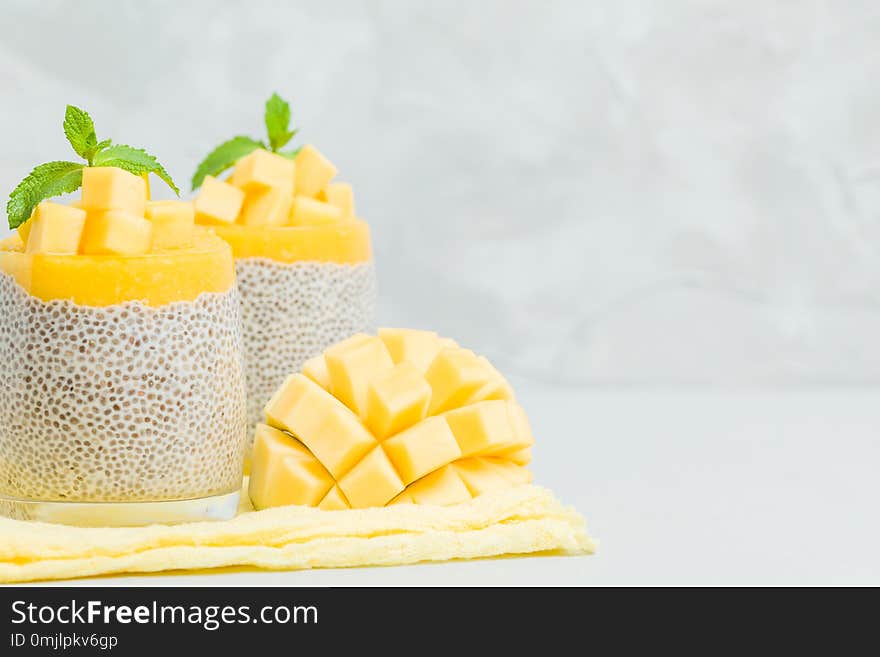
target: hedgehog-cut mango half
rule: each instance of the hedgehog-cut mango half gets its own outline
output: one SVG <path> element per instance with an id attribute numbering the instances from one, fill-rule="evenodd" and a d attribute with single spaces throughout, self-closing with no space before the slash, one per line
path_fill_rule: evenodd
<path id="1" fill-rule="evenodd" d="M 488 360 L 432 332 L 404 329 L 380 329 L 378 336 L 357 334 L 333 346 L 306 363 L 301 372 L 291 375 L 265 406 L 265 422 L 256 429 L 249 486 L 250 498 L 257 509 L 287 505 L 302 505 L 334 510 L 404 504 L 452 505 L 492 491 L 531 482 L 531 473 L 524 467 L 530 462 L 533 437 L 529 422 L 510 385 Z"/>

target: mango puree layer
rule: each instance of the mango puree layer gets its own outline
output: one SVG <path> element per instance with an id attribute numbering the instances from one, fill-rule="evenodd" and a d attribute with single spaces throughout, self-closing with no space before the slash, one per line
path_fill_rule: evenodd
<path id="1" fill-rule="evenodd" d="M 232 251 L 228 245 L 209 230 L 196 228 L 193 247 L 154 252 L 136 256 L 27 254 L 19 237 L 15 235 L 0 241 L 0 271 L 12 276 L 29 294 L 45 301 L 66 300 L 82 306 L 103 307 L 131 301 L 138 301 L 152 307 L 160 307 L 173 302 L 192 301 L 204 292 L 226 292 L 233 286 L 235 279 Z"/>
<path id="2" fill-rule="evenodd" d="M 313 262 L 330 262 L 342 264 L 355 264 L 369 261 L 372 257 L 369 228 L 363 220 L 354 220 L 325 225 L 301 226 L 250 227 L 239 225 L 219 225 L 211 228 L 231 246 L 235 258 L 266 258 L 280 263 Z"/>

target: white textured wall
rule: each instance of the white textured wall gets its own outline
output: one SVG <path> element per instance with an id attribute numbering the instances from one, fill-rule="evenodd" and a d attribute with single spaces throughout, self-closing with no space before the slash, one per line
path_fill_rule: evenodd
<path id="1" fill-rule="evenodd" d="M 502 368 L 545 379 L 591 382 L 655 382 L 880 381 L 880 2 L 806 2 L 617 2 L 297 2 L 5 2 L 0 5 L 1 190 L 10 190 L 36 161 L 67 157 L 60 125 L 65 102 L 81 104 L 94 114 L 100 135 L 151 147 L 183 182 L 205 151 L 235 132 L 259 133 L 262 101 L 274 89 L 290 99 L 304 138 L 320 146 L 355 186 L 360 212 L 372 223 L 381 279 L 383 323 L 434 327 L 497 359 Z"/>

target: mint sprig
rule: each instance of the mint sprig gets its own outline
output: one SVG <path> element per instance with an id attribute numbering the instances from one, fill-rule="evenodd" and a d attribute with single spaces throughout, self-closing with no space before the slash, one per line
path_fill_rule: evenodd
<path id="1" fill-rule="evenodd" d="M 273 93 L 271 97 L 266 101 L 264 119 L 269 139 L 269 143 L 272 151 L 276 152 L 287 144 L 295 135 L 297 130 L 289 130 L 290 126 L 291 112 L 289 103 L 280 98 L 277 93 Z"/>
<path id="2" fill-rule="evenodd" d="M 30 216 L 33 210 L 41 201 L 61 194 L 73 192 L 82 185 L 82 171 L 85 165 L 81 163 L 62 161 L 55 161 L 38 165 L 30 173 L 15 189 L 10 196 L 6 207 L 10 229 L 15 229 L 26 221 Z"/>
<path id="3" fill-rule="evenodd" d="M 79 189 L 82 183 L 82 171 L 85 166 L 114 166 L 136 174 L 153 173 L 165 181 L 178 196 L 179 191 L 168 173 L 156 158 L 143 150 L 120 144 L 114 145 L 110 139 L 98 141 L 93 121 L 87 112 L 75 106 L 67 105 L 63 125 L 64 133 L 73 149 L 86 163 L 55 161 L 36 166 L 16 187 L 10 194 L 6 209 L 9 226 L 12 230 L 27 221 L 36 206 L 43 200 Z"/>
<path id="4" fill-rule="evenodd" d="M 268 139 L 267 143 L 244 136 L 237 136 L 223 143 L 210 152 L 198 166 L 192 180 L 193 192 L 201 186 L 206 176 L 216 176 L 233 167 L 238 160 L 257 149 L 267 149 L 293 160 L 300 149 L 281 151 L 299 131 L 290 127 L 291 115 L 290 104 L 275 93 L 266 101 L 264 117 Z"/>
<path id="5" fill-rule="evenodd" d="M 170 175 L 154 156 L 141 149 L 121 144 L 107 146 L 98 152 L 94 159 L 94 166 L 111 166 L 120 168 L 136 175 L 141 175 L 147 173 L 154 173 L 162 180 L 179 196 L 180 192 Z"/>

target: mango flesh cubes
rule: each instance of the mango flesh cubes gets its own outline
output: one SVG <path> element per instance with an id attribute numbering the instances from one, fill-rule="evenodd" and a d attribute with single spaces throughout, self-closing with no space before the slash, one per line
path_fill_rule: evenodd
<path id="1" fill-rule="evenodd" d="M 192 301 L 205 292 L 226 292 L 235 283 L 231 248 L 205 228 L 195 226 L 193 204 L 180 201 L 147 201 L 147 176 L 136 176 L 115 167 L 84 167 L 82 198 L 65 205 L 48 201 L 38 204 L 30 217 L 17 231 L 20 249 L 4 243 L 0 248 L 0 269 L 13 277 L 30 295 L 46 301 L 61 299 L 85 306 L 102 307 L 135 300 L 154 307 L 178 301 Z"/>
<path id="2" fill-rule="evenodd" d="M 274 187 L 251 193 L 246 199 L 242 208 L 239 222 L 245 226 L 254 227 L 280 226 L 287 223 L 291 209 L 292 199 L 288 190 L 284 188 Z"/>
<path id="3" fill-rule="evenodd" d="M 26 224 L 28 228 L 24 238 L 27 253 L 32 254 L 38 253 L 66 255 L 74 254 L 78 252 L 86 219 L 86 212 L 80 209 L 64 205 L 44 201 L 38 205 L 33 214 Z"/>
<path id="4" fill-rule="evenodd" d="M 83 231 L 80 252 L 89 255 L 115 255 L 130 256 L 144 254 L 150 250 L 152 239 L 152 224 L 143 217 L 121 210 L 108 210 L 89 214 Z"/>
<path id="5" fill-rule="evenodd" d="M 265 409 L 268 424 L 289 432 L 298 437 L 337 479 L 347 472 L 378 443 L 352 412 L 336 398 L 302 374 L 293 374 L 270 400 Z"/>
<path id="6" fill-rule="evenodd" d="M 340 209 L 343 219 L 353 219 L 355 215 L 354 206 L 353 190 L 351 185 L 347 183 L 331 183 L 317 195 L 317 199 L 326 202 Z"/>
<path id="7" fill-rule="evenodd" d="M 82 177 L 82 208 L 88 212 L 119 211 L 126 213 L 143 218 L 147 199 L 147 185 L 144 178 L 115 167 L 84 167 Z"/>
<path id="8" fill-rule="evenodd" d="M 240 189 L 228 183 L 219 180 L 211 176 L 207 176 L 203 182 L 202 186 L 194 202 L 195 215 L 200 224 L 231 224 L 235 222 L 243 205 L 245 198 L 245 193 Z"/>
<path id="9" fill-rule="evenodd" d="M 257 149 L 238 160 L 231 175 L 224 182 L 207 175 L 194 202 L 196 222 L 214 227 L 222 238 L 228 240 L 238 258 L 265 257 L 284 262 L 307 260 L 341 262 L 362 262 L 370 258 L 367 226 L 355 217 L 353 192 L 350 184 L 331 182 L 337 172 L 337 168 L 311 144 L 301 148 L 294 159 L 262 149 Z"/>
<path id="10" fill-rule="evenodd" d="M 501 375 L 488 361 L 430 332 L 405 329 L 381 329 L 378 336 L 357 334 L 335 345 L 305 364 L 302 373 L 291 375 L 265 407 L 266 424 L 258 430 L 251 471 L 251 495 L 257 509 L 292 503 L 334 510 L 401 504 L 449 505 L 532 480 L 524 466 L 530 462 L 533 437 L 526 415 Z M 308 469 L 301 458 L 313 459 Z"/>
<path id="11" fill-rule="evenodd" d="M 280 188 L 287 189 L 292 196 L 293 192 L 295 165 L 294 161 L 277 154 L 261 149 L 257 149 L 237 162 L 230 183 L 246 192 L 255 191 L 263 191 L 273 188 Z"/>
<path id="12" fill-rule="evenodd" d="M 189 248 L 193 245 L 194 224 L 194 209 L 191 203 L 170 200 L 172 201 L 148 201 L 145 210 L 145 216 L 152 224 L 152 250 L 157 251 L 170 249 Z"/>
<path id="13" fill-rule="evenodd" d="M 291 224 L 295 226 L 304 226 L 333 224 L 342 221 L 343 217 L 342 211 L 336 206 L 304 196 L 298 195 L 294 197 L 290 217 Z"/>
<path id="14" fill-rule="evenodd" d="M 301 443 L 289 440 L 283 432 L 264 425 L 259 425 L 255 436 L 254 447 L 255 457 L 266 463 L 267 467 L 251 475 L 249 485 L 249 493 L 255 505 L 264 506 L 269 500 L 281 501 L 286 504 L 317 506 L 335 484 L 333 478 Z"/>
<path id="15" fill-rule="evenodd" d="M 295 159 L 296 170 L 295 183 L 295 194 L 314 198 L 320 192 L 324 190 L 337 173 L 336 167 L 310 143 L 301 148 Z"/>

